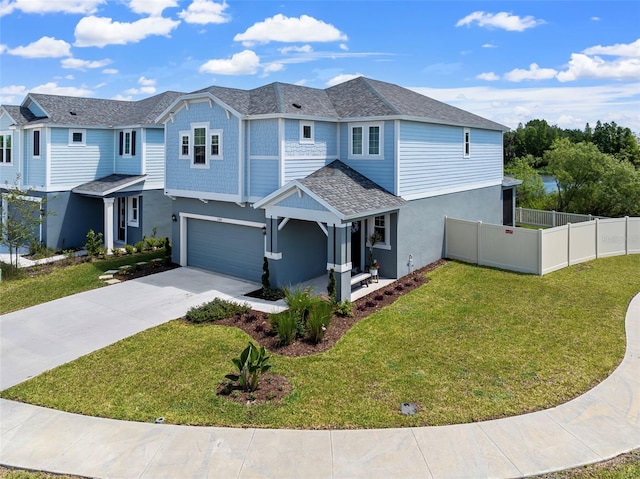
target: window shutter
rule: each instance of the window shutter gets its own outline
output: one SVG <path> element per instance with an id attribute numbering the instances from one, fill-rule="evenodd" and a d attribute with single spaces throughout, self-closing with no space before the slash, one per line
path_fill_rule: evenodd
<path id="1" fill-rule="evenodd" d="M 123 155 L 124 141 L 124 132 L 122 131 L 120 131 L 119 136 L 119 155 L 121 156 Z"/>
<path id="2" fill-rule="evenodd" d="M 131 155 L 134 156 L 136 155 L 136 130 L 133 130 L 131 133 Z"/>

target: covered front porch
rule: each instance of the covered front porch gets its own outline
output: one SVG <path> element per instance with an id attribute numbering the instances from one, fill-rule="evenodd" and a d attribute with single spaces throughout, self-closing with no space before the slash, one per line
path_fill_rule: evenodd
<path id="1" fill-rule="evenodd" d="M 352 303 L 370 294 L 383 289 L 396 281 L 396 279 L 382 277 L 376 282 L 372 282 L 366 286 L 361 285 L 359 284 L 352 287 L 349 300 Z M 326 295 L 327 293 L 328 275 L 322 275 L 302 282 L 294 287 L 304 288 L 302 289 L 309 287 L 313 295 Z"/>
<path id="2" fill-rule="evenodd" d="M 393 229 L 395 224 L 394 214 L 405 202 L 343 163 L 337 160 L 302 179 L 294 180 L 255 204 L 254 208 L 264 208 L 266 218 L 265 241 L 265 256 L 269 259 L 270 267 L 275 272 L 276 286 L 285 286 L 310 281 L 317 291 L 327 293 L 328 273 L 333 270 L 336 281 L 336 299 L 340 301 L 357 299 L 394 280 L 396 276 L 396 256 L 391 239 L 395 234 Z M 364 273 L 376 262 L 384 263 L 379 274 L 389 279 L 366 283 L 352 282 L 353 274 Z M 372 236 L 379 238 L 379 244 L 374 251 Z"/>

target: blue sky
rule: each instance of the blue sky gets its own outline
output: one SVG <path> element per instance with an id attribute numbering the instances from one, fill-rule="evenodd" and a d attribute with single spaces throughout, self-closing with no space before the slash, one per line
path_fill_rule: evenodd
<path id="1" fill-rule="evenodd" d="M 214 85 L 247 89 L 278 81 L 320 88 L 360 75 L 395 83 L 513 127 L 537 117 L 564 128 L 583 128 L 586 122 L 614 122 L 640 133 L 640 1 L 526 1 L 496 2 L 474 1 L 336 1 L 90 0 L 0 0 L 0 101 L 4 104 L 20 104 L 28 92 L 138 100 L 168 90 L 188 92 Z"/>

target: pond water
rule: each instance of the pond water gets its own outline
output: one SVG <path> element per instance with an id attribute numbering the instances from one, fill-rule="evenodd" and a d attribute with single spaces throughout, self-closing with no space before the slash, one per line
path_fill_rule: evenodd
<path id="1" fill-rule="evenodd" d="M 553 193 L 557 192 L 557 186 L 554 177 L 549 175 L 540 175 L 542 179 L 544 185 L 545 193 L 550 194 L 548 193 Z"/>

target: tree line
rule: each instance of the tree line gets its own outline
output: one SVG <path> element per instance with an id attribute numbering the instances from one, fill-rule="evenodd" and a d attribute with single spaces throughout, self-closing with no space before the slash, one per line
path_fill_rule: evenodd
<path id="1" fill-rule="evenodd" d="M 587 124 L 583 130 L 565 129 L 550 125 L 544 120 L 535 119 L 504 135 L 504 151 L 505 173 L 524 182 L 517 189 L 517 204 L 522 207 L 615 217 L 626 216 L 640 216 L 640 148 L 638 139 L 629 128 L 621 127 L 614 122 L 602 124 L 599 120 L 593 129 Z M 557 192 L 546 193 L 541 174 L 553 176 L 557 186 Z"/>

